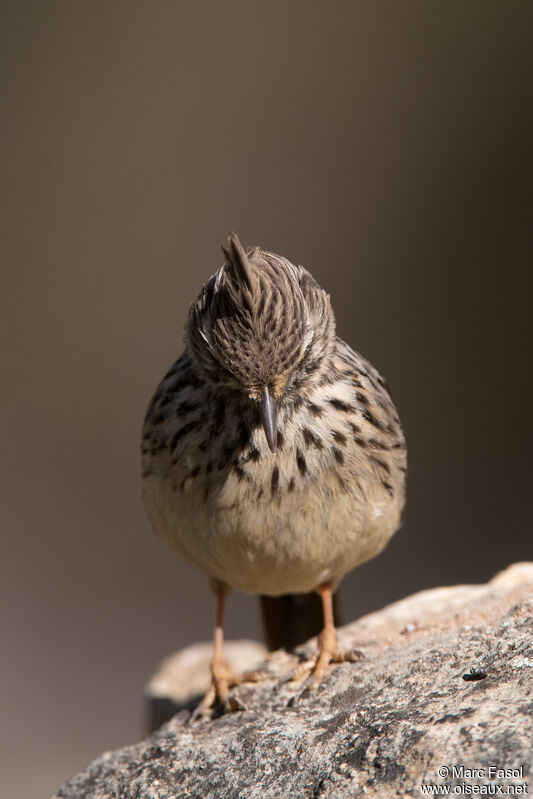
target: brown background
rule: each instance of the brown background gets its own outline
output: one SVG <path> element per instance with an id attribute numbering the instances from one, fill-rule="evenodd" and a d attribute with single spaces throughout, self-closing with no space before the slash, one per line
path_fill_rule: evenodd
<path id="1" fill-rule="evenodd" d="M 531 384 L 528 296 L 532 221 L 532 11 L 530 2 L 222 2 L 69 2 L 3 2 L 0 23 L 2 211 L 1 573 L 2 677 L 1 795 L 14 799 L 44 796 L 99 752 L 142 737 L 142 687 L 163 654 L 211 634 L 212 607 L 204 578 L 172 562 L 153 539 L 140 503 L 138 440 L 144 408 L 159 378 L 180 351 L 185 310 L 203 282 L 222 262 L 219 245 L 230 230 L 307 266 L 332 295 L 340 334 L 375 363 L 388 378 L 404 422 L 410 450 L 409 503 L 405 526 L 382 557 L 348 577 L 341 590 L 349 619 L 410 592 L 437 584 L 484 580 L 513 560 L 531 558 L 530 454 Z M 228 608 L 229 636 L 258 636 L 256 600 L 236 595 Z"/>

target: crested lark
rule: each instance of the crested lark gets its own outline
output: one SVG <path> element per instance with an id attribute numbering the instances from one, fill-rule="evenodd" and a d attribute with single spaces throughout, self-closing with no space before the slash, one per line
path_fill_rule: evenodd
<path id="1" fill-rule="evenodd" d="M 192 303 L 186 327 L 186 349 L 159 385 L 147 411 L 143 434 L 143 495 L 146 512 L 158 537 L 175 557 L 206 572 L 217 599 L 217 607 L 211 690 L 202 703 L 206 708 L 217 699 L 226 704 L 233 679 L 223 655 L 222 619 L 225 594 L 232 588 L 248 593 L 276 596 L 317 590 L 323 599 L 324 625 L 313 667 L 312 685 L 319 683 L 331 662 L 344 659 L 337 646 L 331 596 L 345 573 L 381 552 L 397 528 L 404 503 L 406 449 L 400 422 L 384 380 L 370 364 L 335 335 L 335 320 L 328 296 L 307 271 L 284 258 L 257 248 L 245 252 L 235 234 L 224 249 L 226 260 Z"/>

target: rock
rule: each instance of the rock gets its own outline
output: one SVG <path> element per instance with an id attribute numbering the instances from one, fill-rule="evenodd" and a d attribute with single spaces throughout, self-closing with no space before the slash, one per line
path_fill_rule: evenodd
<path id="1" fill-rule="evenodd" d="M 246 710 L 190 723 L 190 710 L 183 710 L 149 738 L 139 744 L 102 755 L 60 789 L 53 799 L 274 799 L 380 797 L 418 797 L 431 791 L 420 786 L 451 785 L 450 795 L 495 794 L 500 784 L 505 795 L 527 793 L 527 777 L 533 762 L 533 562 L 512 565 L 486 585 L 439 588 L 421 592 L 350 624 L 339 632 L 342 647 L 363 649 L 365 656 L 361 661 L 333 666 L 320 688 L 310 693 L 287 682 L 289 674 L 298 661 L 297 655 L 278 651 L 266 662 L 267 676 L 262 683 L 240 685 L 234 692 Z M 177 668 L 178 702 L 187 702 L 182 673 Z M 311 641 L 300 651 L 310 655 L 317 642 Z M 509 769 L 499 774 L 488 769 Z"/>

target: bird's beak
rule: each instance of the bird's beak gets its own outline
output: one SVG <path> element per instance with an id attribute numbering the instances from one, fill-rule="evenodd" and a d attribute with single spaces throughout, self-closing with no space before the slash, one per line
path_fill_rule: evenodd
<path id="1" fill-rule="evenodd" d="M 272 453 L 276 452 L 277 440 L 277 406 L 276 402 L 272 397 L 266 385 L 263 390 L 262 398 L 260 404 L 260 409 L 262 422 L 268 444 Z"/>

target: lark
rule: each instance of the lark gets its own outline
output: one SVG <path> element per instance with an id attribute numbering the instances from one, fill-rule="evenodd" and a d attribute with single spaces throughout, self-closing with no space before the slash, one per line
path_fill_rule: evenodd
<path id="1" fill-rule="evenodd" d="M 190 308 L 185 328 L 185 349 L 158 386 L 145 417 L 142 445 L 143 496 L 145 508 L 156 535 L 176 558 L 205 572 L 217 599 L 211 688 L 203 703 L 204 709 L 217 702 L 229 707 L 231 685 L 236 682 L 223 655 L 223 614 L 225 598 L 230 590 L 270 596 L 318 591 L 322 599 L 324 626 L 318 640 L 318 653 L 310 665 L 309 686 L 318 685 L 331 664 L 346 657 L 337 644 L 331 597 L 343 577 L 357 566 L 380 553 L 398 527 L 405 499 L 406 447 L 400 421 L 383 378 L 370 363 L 335 335 L 335 317 L 327 294 L 304 268 L 258 247 L 245 250 L 234 233 L 223 248 L 225 262 L 207 282 Z"/>

